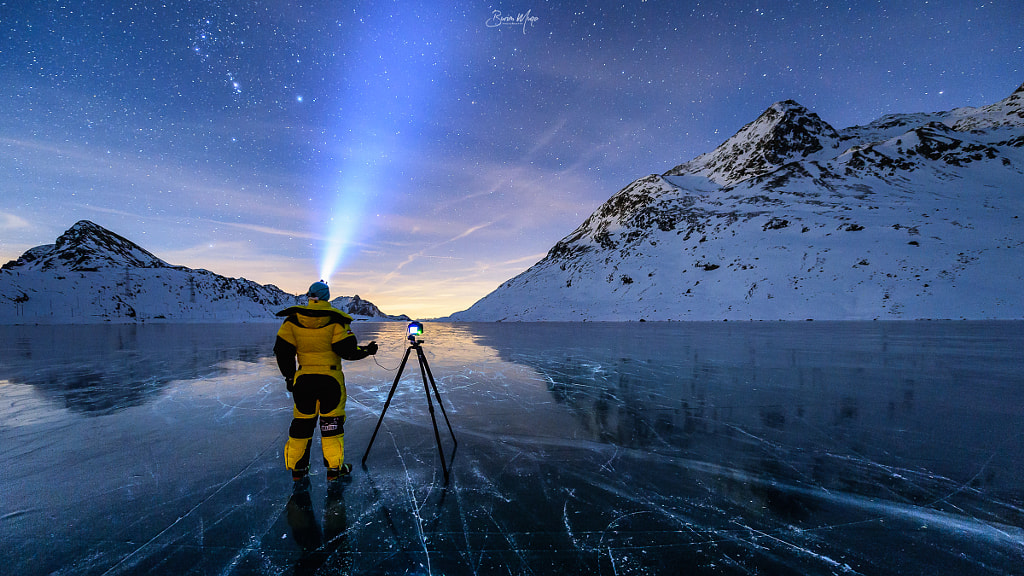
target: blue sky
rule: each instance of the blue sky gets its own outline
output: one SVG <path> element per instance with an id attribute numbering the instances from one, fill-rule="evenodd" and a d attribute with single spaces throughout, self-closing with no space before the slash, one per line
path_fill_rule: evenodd
<path id="1" fill-rule="evenodd" d="M 136 242 L 166 261 L 299 291 L 326 275 L 335 295 L 361 295 L 389 312 L 429 318 L 461 310 L 532 264 L 611 195 L 636 178 L 665 171 L 715 147 L 777 100 L 795 99 L 837 128 L 866 123 L 888 113 L 930 111 L 995 103 L 1024 82 L 1024 2 L 542 2 L 316 2 L 167 1 L 163 2 L 0 2 L 0 261 L 52 240 L 78 220 L 89 219 Z"/>

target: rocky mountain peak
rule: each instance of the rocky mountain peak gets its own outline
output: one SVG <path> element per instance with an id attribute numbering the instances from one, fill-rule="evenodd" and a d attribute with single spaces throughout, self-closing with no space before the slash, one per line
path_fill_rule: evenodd
<path id="1" fill-rule="evenodd" d="M 262 285 L 244 278 L 228 278 L 209 271 L 170 265 L 134 243 L 92 222 L 84 220 L 78 222 L 58 237 L 54 243 L 38 246 L 26 251 L 19 259 L 5 264 L 0 276 L 0 312 L 0 324 L 127 322 L 157 321 L 176 322 L 218 322 L 277 321 L 275 314 L 281 309 L 306 302 L 306 297 L 286 293 L 274 285 Z M 382 313 L 376 305 L 358 296 L 336 298 L 331 304 L 359 319 L 408 320 L 406 315 L 393 316 Z"/>
<path id="2" fill-rule="evenodd" d="M 756 119 L 742 128 L 734 135 L 710 153 L 702 155 L 667 172 L 668 176 L 691 174 L 704 176 L 718 184 L 728 186 L 750 178 L 771 172 L 790 162 L 812 160 L 819 156 L 823 158 L 834 156 L 839 144 L 840 137 L 835 129 L 815 114 L 793 100 L 785 100 L 772 105 Z"/>
<path id="3" fill-rule="evenodd" d="M 966 131 L 1005 126 L 1024 126 L 1024 83 L 1012 93 L 1012 94 L 1000 101 L 993 104 L 976 108 L 962 108 L 954 110 L 951 114 L 956 120 L 953 124 L 953 130 Z"/>
<path id="4" fill-rule="evenodd" d="M 88 220 L 80 220 L 58 237 L 55 243 L 56 247 L 61 248 L 69 245 L 81 243 L 90 237 L 113 234 L 112 232 Z"/>
<path id="5" fill-rule="evenodd" d="M 24 269 L 45 270 L 62 268 L 71 271 L 85 271 L 117 267 L 159 268 L 168 266 L 168 264 L 134 243 L 88 220 L 83 220 L 78 222 L 58 237 L 54 244 L 37 247 L 28 251 L 17 260 L 5 264 L 3 269 Z"/>
<path id="6" fill-rule="evenodd" d="M 616 193 L 534 265 L 451 319 L 459 321 L 504 321 L 810 319 L 856 320 L 937 318 L 1020 319 L 1024 310 L 1020 294 L 1024 237 L 1018 192 L 1024 181 L 1024 85 L 1007 98 L 987 106 L 923 113 L 891 114 L 866 125 L 844 128 L 840 133 L 794 101 L 777 102 L 717 148 L 666 173 L 639 178 Z"/>
<path id="7" fill-rule="evenodd" d="M 361 298 L 358 294 L 350 297 L 346 296 L 338 297 L 331 301 L 331 305 L 352 315 L 366 316 L 373 318 L 386 318 L 396 320 L 409 320 L 410 318 L 405 315 L 400 315 L 394 316 L 383 313 L 376 305 L 369 301 Z"/>

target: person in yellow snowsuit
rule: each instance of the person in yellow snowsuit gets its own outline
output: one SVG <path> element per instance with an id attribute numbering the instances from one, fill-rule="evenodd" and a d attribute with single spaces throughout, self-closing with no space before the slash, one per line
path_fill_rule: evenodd
<path id="1" fill-rule="evenodd" d="M 294 403 L 293 416 L 284 452 L 287 469 L 291 469 L 294 481 L 304 480 L 309 470 L 310 449 L 318 418 L 320 427 L 324 465 L 327 469 L 327 480 L 334 480 L 351 472 L 352 466 L 344 462 L 344 431 L 346 392 L 344 376 L 341 367 L 341 359 L 353 361 L 362 359 L 377 352 L 377 344 L 372 341 L 364 347 L 359 346 L 350 328 L 352 317 L 329 304 L 329 287 L 321 281 L 311 285 L 307 294 L 309 300 L 307 306 L 293 306 L 275 314 L 285 319 L 277 333 L 274 351 L 278 366 L 286 381 L 287 390 L 292 393 Z"/>

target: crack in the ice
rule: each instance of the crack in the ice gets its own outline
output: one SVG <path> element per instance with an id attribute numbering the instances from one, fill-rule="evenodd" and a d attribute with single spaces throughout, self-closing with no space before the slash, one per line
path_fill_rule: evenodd
<path id="1" fill-rule="evenodd" d="M 414 517 L 419 543 L 422 547 L 426 563 L 427 574 L 432 574 L 430 552 L 426 536 L 423 525 L 424 522 L 420 512 L 420 505 L 416 498 L 415 489 L 403 452 L 399 448 L 393 434 L 390 434 L 391 440 L 403 468 L 405 479 L 405 491 L 408 496 L 411 503 L 411 509 Z"/>
<path id="2" fill-rule="evenodd" d="M 534 574 L 534 572 L 530 567 L 529 563 L 522 550 L 513 537 L 494 517 L 491 510 L 485 510 L 491 522 L 498 530 L 500 534 L 505 540 L 509 544 L 510 548 L 519 560 L 522 567 L 530 574 Z M 511 567 L 508 568 L 511 574 Z"/>
<path id="3" fill-rule="evenodd" d="M 125 555 L 116 563 L 105 571 L 102 576 L 114 573 L 123 565 L 127 565 L 129 561 L 143 550 L 156 541 L 186 518 L 190 517 L 193 513 L 235 481 L 262 459 L 267 452 L 279 444 L 284 436 L 283 431 L 262 451 L 250 461 L 237 473 L 227 481 L 223 483 L 215 490 L 199 501 L 181 516 L 150 539 L 129 553 Z"/>
<path id="4" fill-rule="evenodd" d="M 847 564 L 841 563 L 826 556 L 797 545 L 771 534 L 740 523 L 733 520 L 733 523 L 741 528 L 759 536 L 769 539 L 793 550 L 798 554 L 811 557 L 822 561 L 835 569 L 847 574 L 853 574 L 857 575 L 861 574 Z M 749 543 L 759 547 L 762 547 L 754 541 Z"/>

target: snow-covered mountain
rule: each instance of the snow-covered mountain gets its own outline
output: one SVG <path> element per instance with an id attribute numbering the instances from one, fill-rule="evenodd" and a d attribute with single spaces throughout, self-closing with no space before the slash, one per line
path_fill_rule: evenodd
<path id="1" fill-rule="evenodd" d="M 0 324 L 124 322 L 159 321 L 215 322 L 226 321 L 281 321 L 273 315 L 285 307 L 306 302 L 306 297 L 288 294 L 273 285 L 261 285 L 243 278 L 227 278 L 206 270 L 171 265 L 125 238 L 91 222 L 82 220 L 59 237 L 54 244 L 35 247 L 0 268 Z M 334 307 L 347 311 L 357 319 L 408 320 L 406 316 L 389 316 L 358 296 L 332 299 Z"/>
<path id="2" fill-rule="evenodd" d="M 451 319 L 463 321 L 540 320 L 901 319 L 935 318 L 1024 319 L 1024 107 L 1024 84 L 1008 98 L 988 106 L 933 113 L 889 115 L 867 125 L 836 130 L 793 100 L 776 103 L 719 147 L 665 173 L 641 177 L 612 196 L 579 227 L 556 244 L 542 260 Z"/>

